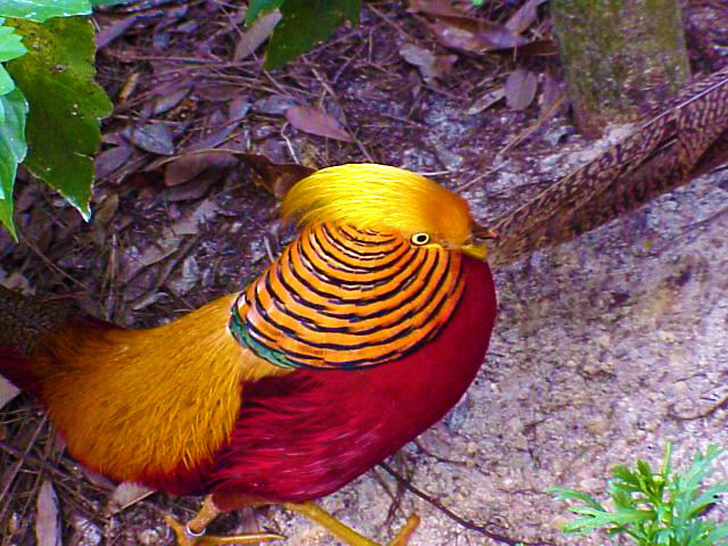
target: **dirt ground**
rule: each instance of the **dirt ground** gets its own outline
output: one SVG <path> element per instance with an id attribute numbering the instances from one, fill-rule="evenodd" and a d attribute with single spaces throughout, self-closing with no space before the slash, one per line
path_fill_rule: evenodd
<path id="1" fill-rule="evenodd" d="M 394 1 L 367 4 L 359 28 L 344 27 L 330 41 L 280 71 L 264 72 L 257 56 L 231 63 L 240 15 L 235 6 L 209 1 L 129 11 L 119 8 L 96 18 L 105 40 L 98 57 L 99 79 L 118 106 L 104 126 L 104 147 L 93 197 L 94 219 L 88 224 L 56 195 L 30 180 L 18 185 L 19 246 L 0 232 L 0 282 L 40 294 L 73 299 L 92 314 L 125 326 L 149 326 L 180 315 L 220 295 L 237 290 L 267 263 L 285 239 L 276 218 L 276 200 L 253 182 L 252 172 L 233 157 L 216 157 L 198 177 L 181 182 L 166 171 L 165 161 L 188 150 L 217 147 L 263 154 L 277 162 L 298 162 L 317 167 L 345 162 L 374 161 L 420 171 L 453 188 L 460 188 L 483 224 L 604 149 L 577 134 L 565 106 L 542 122 L 538 102 L 519 112 L 500 102 L 473 113 L 515 67 L 526 67 L 544 80 L 561 78 L 558 58 L 463 54 L 444 49 L 427 30 L 426 22 Z M 606 545 L 606 536 L 566 537 L 556 527 L 570 518 L 564 506 L 544 492 L 551 486 L 576 487 L 595 494 L 604 491 L 611 466 L 644 458 L 656 465 L 667 442 L 673 442 L 678 464 L 712 443 L 728 446 L 728 170 L 722 169 L 572 242 L 496 270 L 500 312 L 489 355 L 477 380 L 461 403 L 440 423 L 386 464 L 408 480 L 405 490 L 384 468 L 374 469 L 321 504 L 361 532 L 384 542 L 412 511 L 423 519 L 412 545 L 498 544 Z M 35 544 L 36 501 L 42 484 L 49 480 L 59 500 L 64 545 L 173 544 L 162 518 L 167 511 L 187 519 L 200 502 L 154 494 L 121 510 L 108 508 L 111 485 L 69 460 L 36 404 L 22 394 L 0 411 L 0 546 Z M 695 74 L 711 72 L 728 63 L 728 10 L 722 2 L 694 1 L 687 7 L 688 41 Z M 314 524 L 276 508 L 225 515 L 211 529 L 227 532 L 258 527 L 279 531 L 290 545 L 329 545 L 337 542 Z M 356 138 L 349 143 L 315 136 L 292 127 L 282 113 L 292 104 L 320 106 Z M 451 71 L 429 82 L 400 53 L 405 41 L 442 55 L 457 55 Z M 715 479 L 728 480 L 728 455 L 723 456 Z M 538 28 L 548 36 L 547 15 L 543 12 Z M 500 154 L 514 138 L 525 135 L 523 142 Z M 165 132 L 140 131 L 151 125 L 165 125 Z M 718 507 L 712 514 L 726 519 L 728 509 Z"/>

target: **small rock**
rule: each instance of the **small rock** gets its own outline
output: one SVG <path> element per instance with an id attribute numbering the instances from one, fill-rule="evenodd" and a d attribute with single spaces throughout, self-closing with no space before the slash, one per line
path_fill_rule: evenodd
<path id="1" fill-rule="evenodd" d="M 287 110 L 295 105 L 296 101 L 289 97 L 274 95 L 255 101 L 252 106 L 252 110 L 257 113 L 273 115 L 283 115 Z"/>
<path id="2" fill-rule="evenodd" d="M 139 532 L 137 536 L 139 544 L 146 546 L 156 546 L 161 545 L 165 543 L 163 534 L 157 529 L 146 529 L 140 532 Z"/>
<path id="3" fill-rule="evenodd" d="M 103 535 L 99 527 L 80 513 L 75 512 L 71 514 L 70 521 L 74 531 L 70 542 L 71 546 L 96 546 L 101 542 Z"/>

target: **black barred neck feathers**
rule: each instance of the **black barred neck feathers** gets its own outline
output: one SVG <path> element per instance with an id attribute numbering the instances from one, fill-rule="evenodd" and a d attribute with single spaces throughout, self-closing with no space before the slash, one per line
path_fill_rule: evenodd
<path id="1" fill-rule="evenodd" d="M 460 298 L 464 285 L 461 267 L 462 256 L 436 245 L 417 247 L 399 233 L 364 230 L 327 223 L 316 223 L 305 228 L 300 235 L 265 272 L 241 294 L 234 309 L 230 327 L 237 339 L 261 357 L 277 365 L 287 367 L 354 368 L 375 365 L 400 358 L 415 350 L 434 336 L 447 321 Z"/>

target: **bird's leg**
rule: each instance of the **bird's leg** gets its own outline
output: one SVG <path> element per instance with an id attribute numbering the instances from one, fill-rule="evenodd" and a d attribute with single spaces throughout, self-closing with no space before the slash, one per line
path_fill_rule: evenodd
<path id="1" fill-rule="evenodd" d="M 282 504 L 283 508 L 296 512 L 317 523 L 350 546 L 380 546 L 380 544 L 360 534 L 344 524 L 314 503 L 312 502 L 305 502 L 303 503 L 286 503 Z M 408 518 L 405 524 L 399 531 L 393 540 L 388 543 L 388 546 L 406 546 L 411 536 L 419 525 L 419 518 L 416 514 L 412 514 Z"/>
<path id="2" fill-rule="evenodd" d="M 172 516 L 165 516 L 165 522 L 175 532 L 178 546 L 209 546 L 231 544 L 243 545 L 248 544 L 256 544 L 286 538 L 274 533 L 253 533 L 225 536 L 205 536 L 205 530 L 207 525 L 223 512 L 214 503 L 212 495 L 207 495 L 204 500 L 202 507 L 195 517 L 185 525 Z"/>

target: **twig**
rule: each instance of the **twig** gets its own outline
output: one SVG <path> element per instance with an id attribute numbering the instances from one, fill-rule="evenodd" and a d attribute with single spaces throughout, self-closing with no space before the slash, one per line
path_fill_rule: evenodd
<path id="1" fill-rule="evenodd" d="M 30 451 L 33 447 L 40 433 L 46 422 L 47 418 L 44 416 L 39 423 L 32 435 L 23 453 L 23 458 L 19 459 L 8 472 L 4 473 L 5 482 L 1 491 L 0 492 L 0 504 L 5 499 L 14 481 L 24 462 L 24 458 Z M 0 510 L 0 521 L 4 520 L 5 512 L 10 504 L 8 501 Z"/>
<path id="2" fill-rule="evenodd" d="M 479 525 L 472 521 L 463 518 L 447 508 L 435 498 L 413 486 L 408 480 L 399 474 L 385 463 L 381 463 L 378 465 L 387 472 L 409 491 L 426 502 L 430 504 L 454 521 L 466 529 L 483 535 L 499 543 L 506 544 L 510 546 L 554 546 L 554 544 L 549 542 L 527 542 L 520 540 L 511 538 L 489 530 L 488 526 L 492 524 Z"/>
<path id="3" fill-rule="evenodd" d="M 564 92 L 560 92 L 556 98 L 546 111 L 529 127 L 518 135 L 500 151 L 498 153 L 498 157 L 504 157 L 509 151 L 517 146 L 529 137 L 547 121 L 566 101 L 566 95 Z"/>
<path id="4" fill-rule="evenodd" d="M 43 254 L 22 229 L 18 226 L 18 231 L 22 236 L 24 243 L 50 268 L 80 287 L 86 292 L 90 291 L 88 287 L 76 279 L 71 276 L 55 264 Z"/>

